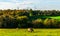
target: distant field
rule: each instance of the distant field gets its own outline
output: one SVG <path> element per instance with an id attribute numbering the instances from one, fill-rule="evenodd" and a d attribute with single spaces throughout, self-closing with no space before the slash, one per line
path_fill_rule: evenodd
<path id="1" fill-rule="evenodd" d="M 51 18 L 55 19 L 60 20 L 60 16 L 33 16 L 29 19 L 31 20 L 34 19 L 38 18 L 36 19 L 41 18 L 42 19 Z"/>
<path id="2" fill-rule="evenodd" d="M 54 17 L 49 17 L 51 18 L 60 20 L 60 16 L 52 16 Z"/>
<path id="3" fill-rule="evenodd" d="M 60 20 L 60 16 L 45 16 L 45 18 L 51 18 L 55 19 Z"/>
<path id="4" fill-rule="evenodd" d="M 0 36 L 60 36 L 60 29 L 34 29 L 34 32 L 28 32 L 27 29 L 0 29 Z"/>

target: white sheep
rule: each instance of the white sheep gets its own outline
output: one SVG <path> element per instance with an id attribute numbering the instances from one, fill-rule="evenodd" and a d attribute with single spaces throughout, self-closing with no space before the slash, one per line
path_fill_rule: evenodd
<path id="1" fill-rule="evenodd" d="M 28 32 L 33 32 L 34 31 L 33 28 L 28 28 Z"/>

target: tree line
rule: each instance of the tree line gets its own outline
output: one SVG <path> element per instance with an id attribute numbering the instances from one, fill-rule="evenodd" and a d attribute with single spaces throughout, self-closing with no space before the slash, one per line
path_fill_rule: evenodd
<path id="1" fill-rule="evenodd" d="M 17 9 L 13 10 L 10 9 L 6 10 L 0 10 L 0 28 L 26 28 L 30 27 L 37 28 L 60 28 L 60 21 L 55 19 L 44 17 L 47 16 L 60 16 L 60 11 L 58 10 L 42 10 L 44 11 L 40 10 L 35 10 L 29 9 L 31 10 L 24 10 L 26 9 L 22 10 L 15 10 Z"/>

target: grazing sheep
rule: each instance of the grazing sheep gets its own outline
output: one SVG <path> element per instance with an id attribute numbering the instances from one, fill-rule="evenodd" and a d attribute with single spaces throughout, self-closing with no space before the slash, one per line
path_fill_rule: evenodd
<path id="1" fill-rule="evenodd" d="M 28 32 L 33 32 L 34 31 L 33 28 L 28 28 Z"/>

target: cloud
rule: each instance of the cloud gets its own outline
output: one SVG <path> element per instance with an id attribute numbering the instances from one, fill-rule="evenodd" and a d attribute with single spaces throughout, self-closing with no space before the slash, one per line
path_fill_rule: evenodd
<path id="1" fill-rule="evenodd" d="M 33 2 L 29 2 L 25 1 L 20 4 L 26 5 L 33 4 Z"/>
<path id="2" fill-rule="evenodd" d="M 18 7 L 21 9 L 29 7 L 33 7 L 30 5 L 34 3 L 30 1 L 24 1 L 20 2 L 16 0 L 10 0 L 10 2 L 0 2 L 0 9 L 13 9 L 11 8 L 16 9 Z"/>
<path id="3" fill-rule="evenodd" d="M 16 5 L 12 3 L 8 2 L 0 2 L 0 9 L 9 9 L 16 8 Z"/>
<path id="4" fill-rule="evenodd" d="M 57 9 L 55 8 L 59 9 L 60 4 L 59 6 L 60 0 L 0 0 L 0 9 L 17 9 L 18 6 L 20 9 L 31 8 L 36 9 L 34 8 L 41 9 Z"/>

